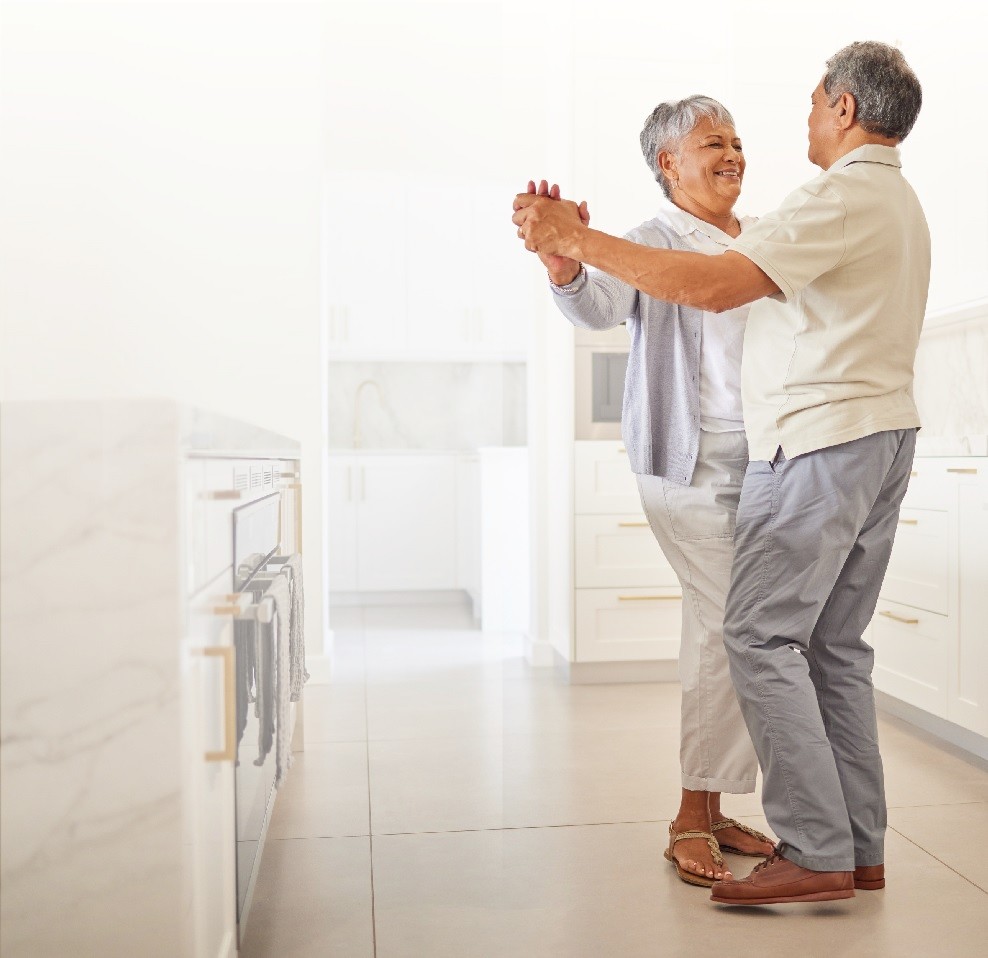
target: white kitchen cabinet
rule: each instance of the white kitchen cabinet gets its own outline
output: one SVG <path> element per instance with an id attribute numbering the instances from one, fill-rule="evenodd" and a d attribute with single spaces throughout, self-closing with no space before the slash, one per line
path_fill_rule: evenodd
<path id="1" fill-rule="evenodd" d="M 576 515 L 599 514 L 609 515 L 630 514 L 643 516 L 641 500 L 635 476 L 631 471 L 626 451 L 622 443 L 608 440 L 576 441 L 574 450 L 575 490 L 575 511 Z"/>
<path id="2" fill-rule="evenodd" d="M 334 456 L 330 461 L 331 512 L 330 517 L 330 564 L 331 586 L 334 591 L 377 592 L 420 590 L 440 591 L 457 589 L 456 546 L 456 457 L 449 455 L 370 455 Z"/>
<path id="3" fill-rule="evenodd" d="M 874 687 L 914 706 L 980 735 L 988 735 L 988 567 L 988 460 L 983 457 L 948 458 L 917 457 L 903 505 L 891 558 L 868 637 L 875 650 Z"/>
<path id="4" fill-rule="evenodd" d="M 327 269 L 328 329 L 332 360 L 520 360 L 526 353 L 534 303 L 533 280 L 534 258 L 521 248 L 510 220 L 511 197 L 522 187 L 503 181 L 430 177 L 420 174 L 366 174 L 353 172 L 333 175 L 328 186 L 326 225 L 329 262 Z"/>
<path id="5" fill-rule="evenodd" d="M 576 625 L 576 661 L 581 662 L 612 662 L 658 660 L 675 660 L 679 657 L 682 597 L 679 589 L 576 589 L 575 601 Z"/>
<path id="6" fill-rule="evenodd" d="M 498 447 L 480 449 L 480 508 L 481 534 L 480 548 L 481 594 L 481 627 L 484 632 L 527 632 L 530 626 L 530 562 L 528 449 L 524 447 Z"/>
<path id="7" fill-rule="evenodd" d="M 400 175 L 383 171 L 370 172 L 334 173 L 327 178 L 324 223 L 326 255 L 326 318 L 330 358 L 340 358 L 352 353 L 370 349 L 381 353 L 400 352 L 406 348 L 407 244 L 405 182 Z"/>
<path id="8" fill-rule="evenodd" d="M 623 515 L 576 515 L 575 520 L 575 583 L 577 588 L 636 586 L 660 586 L 678 588 L 678 579 L 658 545 L 646 518 L 640 513 Z"/>
<path id="9" fill-rule="evenodd" d="M 457 573 L 456 588 L 465 591 L 472 601 L 474 619 L 479 619 L 482 612 L 481 589 L 481 511 L 480 488 L 480 458 L 476 455 L 464 455 L 456 459 L 456 567 Z"/>
<path id="10" fill-rule="evenodd" d="M 979 472 L 980 482 L 966 476 L 958 479 L 959 550 L 958 559 L 958 619 L 960 624 L 954 680 L 956 684 L 952 704 L 952 718 L 959 724 L 981 735 L 988 736 L 988 467 Z"/>
<path id="11" fill-rule="evenodd" d="M 587 663 L 677 660 L 679 652 L 682 615 L 682 598 L 678 579 L 655 540 L 643 510 L 635 476 L 630 468 L 626 451 L 621 441 L 576 441 L 574 451 L 574 662 Z"/>

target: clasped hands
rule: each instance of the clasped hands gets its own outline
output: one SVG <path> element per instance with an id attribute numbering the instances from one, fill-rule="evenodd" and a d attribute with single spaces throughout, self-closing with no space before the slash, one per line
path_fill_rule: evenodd
<path id="1" fill-rule="evenodd" d="M 561 199 L 558 185 L 549 186 L 543 179 L 538 187 L 529 180 L 527 193 L 517 194 L 514 200 L 512 221 L 518 228 L 518 236 L 524 241 L 526 249 L 537 253 L 555 282 L 559 278 L 567 282 L 566 274 L 578 272 L 580 255 L 579 238 L 590 222 L 586 201 L 579 204 Z"/>

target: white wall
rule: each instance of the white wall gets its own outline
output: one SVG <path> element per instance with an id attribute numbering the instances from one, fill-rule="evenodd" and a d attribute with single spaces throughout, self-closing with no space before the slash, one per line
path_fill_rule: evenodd
<path id="1" fill-rule="evenodd" d="M 0 19 L 0 260 L 3 264 L 0 393 L 4 399 L 163 397 L 194 404 L 256 423 L 302 441 L 306 553 L 310 636 L 322 636 L 321 502 L 324 392 L 320 348 L 320 192 L 326 152 L 326 10 L 318 3 L 89 3 L 6 2 Z"/>

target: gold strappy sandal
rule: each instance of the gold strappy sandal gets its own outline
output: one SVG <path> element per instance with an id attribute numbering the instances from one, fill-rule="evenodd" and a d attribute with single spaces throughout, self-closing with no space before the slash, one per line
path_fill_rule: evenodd
<path id="1" fill-rule="evenodd" d="M 729 817 L 711 825 L 711 832 L 715 833 L 727 828 L 736 828 L 756 839 L 774 845 L 775 844 L 768 836 Z M 744 851 L 738 848 L 719 842 L 719 847 L 724 851 L 748 857 L 767 858 L 766 854 L 759 852 Z"/>
<path id="2" fill-rule="evenodd" d="M 678 876 L 683 882 L 702 887 L 712 887 L 715 882 L 722 879 L 711 878 L 688 871 L 682 867 L 673 854 L 674 845 L 682 840 L 687 839 L 701 838 L 706 840 L 711 852 L 714 863 L 724 871 L 724 860 L 717 842 L 713 835 L 709 832 L 699 831 L 689 831 L 676 833 L 672 823 L 670 823 L 670 843 L 663 856 L 675 866 Z"/>

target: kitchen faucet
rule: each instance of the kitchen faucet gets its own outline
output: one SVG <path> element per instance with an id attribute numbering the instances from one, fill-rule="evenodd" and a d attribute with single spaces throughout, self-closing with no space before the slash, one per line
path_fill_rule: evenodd
<path id="1" fill-rule="evenodd" d="M 358 386 L 355 394 L 354 409 L 353 448 L 359 448 L 361 439 L 360 428 L 360 401 L 362 393 L 365 387 L 370 386 L 374 386 L 378 392 L 379 398 L 382 398 L 379 384 L 374 379 L 368 379 L 361 382 Z"/>

